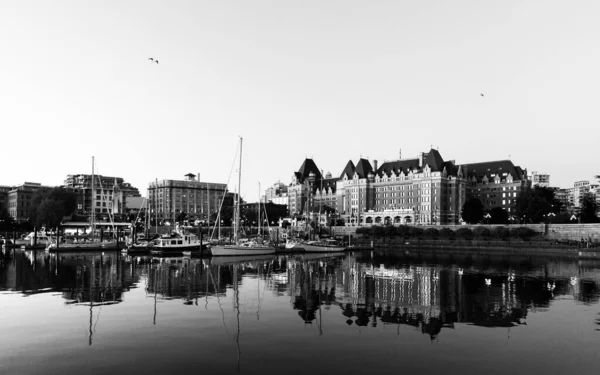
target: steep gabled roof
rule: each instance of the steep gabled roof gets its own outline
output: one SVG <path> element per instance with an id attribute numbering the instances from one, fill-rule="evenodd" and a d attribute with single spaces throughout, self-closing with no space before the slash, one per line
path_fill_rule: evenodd
<path id="1" fill-rule="evenodd" d="M 303 180 L 309 177 L 310 173 L 314 173 L 315 177 L 315 179 L 321 179 L 322 175 L 320 171 L 313 160 L 308 158 L 305 160 L 296 174 L 296 176 L 299 180 Z"/>
<path id="2" fill-rule="evenodd" d="M 345 175 L 348 179 L 352 179 L 354 174 L 355 169 L 355 165 L 354 164 L 350 159 L 342 172 L 340 176 L 340 179 L 343 179 Z"/>
<path id="3" fill-rule="evenodd" d="M 322 184 L 321 186 L 321 181 L 316 181 L 314 186 L 313 187 L 313 193 L 315 193 L 322 187 L 324 191 L 330 189 L 334 194 L 336 191 L 336 182 L 341 179 L 339 178 L 327 178 L 329 179 L 324 179 L 322 180 Z"/>
<path id="4" fill-rule="evenodd" d="M 503 173 L 510 174 L 516 180 L 523 179 L 526 177 L 523 170 L 519 167 L 514 165 L 511 160 L 501 160 L 497 161 L 468 164 L 462 164 L 463 173 L 469 178 L 475 177 L 478 181 L 482 180 L 486 175 L 489 180 L 493 180 L 492 174 L 496 175 L 500 174 L 501 178 Z"/>
<path id="5" fill-rule="evenodd" d="M 458 166 L 456 166 L 453 162 L 449 161 L 445 162 L 444 162 L 442 167 L 441 170 L 443 171 L 444 168 L 446 168 L 446 173 L 451 176 L 456 176 L 458 172 Z"/>
<path id="6" fill-rule="evenodd" d="M 428 164 L 432 171 L 441 171 L 443 168 L 444 161 L 440 154 L 437 150 L 433 149 L 431 149 L 426 155 L 426 156 L 423 162 L 423 166 Z"/>
<path id="7" fill-rule="evenodd" d="M 366 159 L 361 158 L 358 162 L 356 166 L 355 173 L 358 174 L 359 178 L 367 178 L 368 174 L 373 172 L 373 169 L 369 161 Z"/>
<path id="8" fill-rule="evenodd" d="M 380 176 L 380 177 L 384 175 L 390 176 L 392 172 L 397 173 L 397 171 L 401 171 L 406 174 L 410 170 L 419 169 L 419 159 L 407 159 L 405 160 L 400 160 L 384 162 L 378 169 L 375 173 Z"/>

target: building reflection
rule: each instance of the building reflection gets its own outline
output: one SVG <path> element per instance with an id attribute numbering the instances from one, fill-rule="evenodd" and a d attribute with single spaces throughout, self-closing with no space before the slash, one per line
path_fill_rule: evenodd
<path id="1" fill-rule="evenodd" d="M 600 262 L 543 257 L 434 254 L 354 253 L 331 256 L 316 254 L 220 259 L 129 257 L 116 252 L 73 254 L 52 254 L 41 251 L 11 249 L 0 252 L 0 289 L 29 294 L 59 291 L 67 304 L 88 306 L 91 310 L 94 306 L 121 303 L 130 289 L 142 287 L 157 300 L 179 300 L 185 305 L 197 305 L 200 298 L 224 296 L 232 290 L 237 292 L 244 280 L 257 279 L 260 289 L 269 290 L 275 297 L 289 296 L 291 307 L 303 323 L 320 325 L 323 310 L 339 315 L 339 319 L 349 326 L 374 327 L 384 325 L 409 326 L 435 340 L 446 330 L 461 324 L 493 328 L 509 328 L 526 324 L 528 313 L 547 309 L 557 297 L 570 296 L 579 303 L 598 304 L 599 298 Z"/>
<path id="2" fill-rule="evenodd" d="M 412 326 L 435 341 L 444 328 L 454 328 L 456 324 L 467 324 L 476 326 L 509 328 L 525 324 L 528 312 L 547 308 L 556 296 L 571 295 L 575 300 L 586 303 L 597 303 L 599 297 L 597 268 L 565 267 L 565 261 L 550 262 L 546 259 L 545 266 L 537 265 L 535 260 L 529 259 L 529 265 L 521 259 L 483 259 L 471 258 L 464 262 L 464 269 L 454 260 L 448 264 L 441 262 L 425 262 L 421 259 L 414 263 L 409 259 L 382 260 L 375 257 L 367 257 L 363 255 L 315 261 L 290 261 L 288 269 L 292 306 L 305 323 L 318 322 L 317 315 L 322 307 L 339 306 L 341 312 L 340 316 L 349 325 L 377 327 L 380 323 Z M 573 273 L 587 275 L 586 279 L 565 276 Z M 479 268 L 482 261 L 486 266 Z"/>
<path id="3" fill-rule="evenodd" d="M 124 292 L 129 290 L 138 280 L 138 276 L 126 272 L 126 266 L 121 256 L 117 252 L 57 254 L 38 251 L 12 249 L 3 251 L 0 266 L 0 289 L 18 291 L 24 294 L 30 294 L 60 291 L 68 304 L 91 302 L 99 304 L 117 303 L 122 301 Z"/>

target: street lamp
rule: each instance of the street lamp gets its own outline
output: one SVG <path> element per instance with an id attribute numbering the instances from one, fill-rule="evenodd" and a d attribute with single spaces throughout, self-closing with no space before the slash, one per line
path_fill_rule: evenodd
<path id="1" fill-rule="evenodd" d="M 489 220 L 491 217 L 491 216 L 488 212 L 485 216 L 484 214 L 484 218 L 486 219 L 486 223 L 489 224 Z"/>

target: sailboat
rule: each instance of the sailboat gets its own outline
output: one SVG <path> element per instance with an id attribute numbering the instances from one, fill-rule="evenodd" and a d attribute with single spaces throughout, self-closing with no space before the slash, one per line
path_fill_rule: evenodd
<path id="1" fill-rule="evenodd" d="M 241 181 L 242 153 L 242 139 L 240 136 L 240 153 L 238 173 L 238 190 L 235 213 L 235 223 L 234 244 L 228 245 L 215 245 L 211 247 L 211 252 L 213 256 L 228 256 L 251 255 L 275 254 L 275 248 L 255 240 L 242 240 L 240 237 L 240 203 Z"/>
<path id="2" fill-rule="evenodd" d="M 92 157 L 92 168 L 91 191 L 91 226 L 89 234 L 62 237 L 66 241 L 63 243 L 56 243 L 58 242 L 56 237 L 51 238 L 46 250 L 55 252 L 62 251 L 87 250 L 100 250 L 110 248 L 116 248 L 118 244 L 118 241 L 114 239 L 104 239 L 101 232 L 100 238 L 97 238 L 95 218 L 95 212 L 96 208 L 95 199 L 96 198 L 94 174 L 94 157 Z"/>

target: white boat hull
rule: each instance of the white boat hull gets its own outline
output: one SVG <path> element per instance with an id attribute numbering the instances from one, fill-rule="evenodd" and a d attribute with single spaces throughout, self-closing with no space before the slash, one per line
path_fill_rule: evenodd
<path id="1" fill-rule="evenodd" d="M 301 245 L 303 247 L 305 252 L 341 252 L 345 251 L 346 247 L 342 246 L 327 246 L 315 244 L 305 243 Z"/>
<path id="2" fill-rule="evenodd" d="M 247 246 L 235 245 L 219 245 L 211 247 L 211 252 L 213 256 L 229 256 L 250 255 L 254 255 L 275 254 L 276 250 L 275 248 L 264 245 Z"/>
<path id="3" fill-rule="evenodd" d="M 117 245 L 117 241 L 107 241 L 103 242 L 78 243 L 60 244 L 58 248 L 57 248 L 55 243 L 49 244 L 46 249 L 53 252 L 67 251 L 88 250 L 112 249 L 116 249 Z"/>

